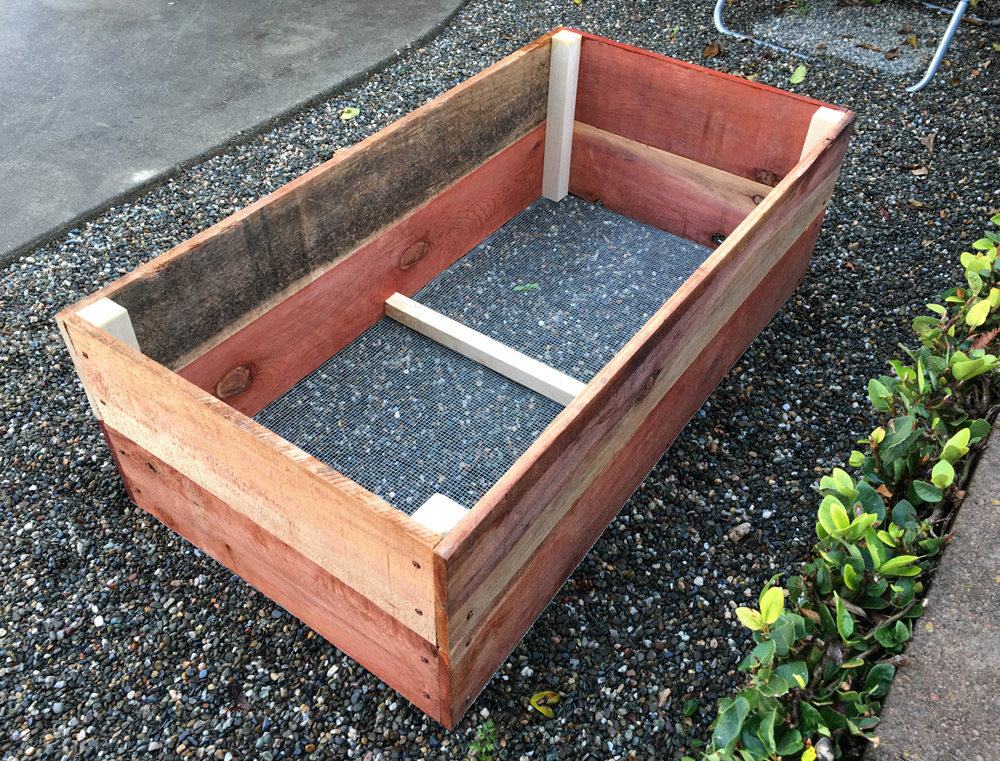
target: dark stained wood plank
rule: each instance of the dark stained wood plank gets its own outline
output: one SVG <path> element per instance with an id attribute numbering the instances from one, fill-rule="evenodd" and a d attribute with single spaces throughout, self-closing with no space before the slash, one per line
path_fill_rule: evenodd
<path id="1" fill-rule="evenodd" d="M 783 178 L 798 161 L 814 111 L 827 104 L 590 35 L 585 35 L 582 43 L 576 119 L 606 131 L 754 180 L 760 168 Z"/>
<path id="2" fill-rule="evenodd" d="M 541 195 L 545 126 L 537 128 L 372 241 L 347 256 L 303 288 L 177 372 L 209 393 L 225 396 L 228 404 L 250 416 L 254 415 L 385 315 L 384 301 L 395 292 L 411 295 Z M 240 369 L 245 367 L 244 381 L 226 390 L 224 381 Z"/>
<path id="3" fill-rule="evenodd" d="M 102 427 L 132 501 L 244 579 L 368 669 L 372 671 L 428 715 L 447 723 L 451 705 L 441 699 L 437 648 L 319 566 L 242 515 L 159 458 L 108 426 Z"/>
<path id="4" fill-rule="evenodd" d="M 598 200 L 607 208 L 704 246 L 714 249 L 718 244 L 714 235 L 728 236 L 771 191 L 771 187 L 628 139 L 577 121 L 574 131 L 570 184 L 570 192 L 591 202 Z"/>
<path id="5" fill-rule="evenodd" d="M 336 260 L 394 224 L 490 158 L 542 124 L 546 114 L 550 34 L 545 36 L 353 147 L 341 151 L 324 164 L 140 268 L 98 293 L 128 309 L 143 353 L 172 368 L 180 366 L 256 318 L 280 299 L 308 283 Z"/>

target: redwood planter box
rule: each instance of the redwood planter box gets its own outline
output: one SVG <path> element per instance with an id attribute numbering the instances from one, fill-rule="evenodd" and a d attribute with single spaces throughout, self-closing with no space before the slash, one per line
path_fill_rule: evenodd
<path id="1" fill-rule="evenodd" d="M 132 500 L 297 616 L 442 724 L 454 725 L 683 426 L 802 279 L 845 151 L 854 114 L 812 100 L 584 34 L 561 31 L 543 37 L 323 165 L 62 312 L 57 320 Z M 571 195 L 598 204 L 594 214 L 621 215 L 666 232 L 702 256 L 591 373 L 572 370 L 589 322 L 561 347 L 558 326 L 589 319 L 585 309 L 544 323 L 543 350 L 501 346 L 479 333 L 559 291 L 578 307 L 573 272 L 555 277 L 527 251 L 519 286 L 486 266 L 485 308 L 456 290 L 458 306 L 439 320 L 419 293 L 444 292 L 480 243 L 545 194 L 543 217 L 582 201 L 562 198 L 567 185 Z M 435 438 L 418 426 L 417 443 L 400 444 L 365 411 L 350 423 L 345 404 L 378 404 L 394 388 L 406 402 L 391 415 L 402 425 L 424 408 L 454 425 L 429 424 L 475 448 L 487 415 L 542 415 L 540 424 L 502 420 L 511 451 L 472 456 L 435 450 Z M 385 321 L 389 315 L 429 336 L 441 354 L 423 364 L 365 366 L 390 344 L 370 337 Z M 408 514 L 415 505 L 394 503 L 400 490 L 424 486 L 461 483 L 457 523 L 436 530 Z M 281 404 L 309 412 L 285 392 L 310 397 L 317 388 L 333 394 L 327 422 L 298 417 L 286 431 L 254 420 Z M 426 399 L 411 376 L 452 363 L 501 401 L 466 415 L 473 392 L 448 395 L 458 382 L 440 371 Z M 343 439 L 356 472 L 330 467 L 343 453 L 330 444 L 325 462 L 291 440 L 296 429 L 333 435 L 363 425 L 365 442 Z M 609 241 L 613 253 L 585 253 L 579 272 L 601 266 L 597 282 L 632 254 Z M 338 398 L 337 361 L 381 390 Z M 363 486 L 375 459 L 404 474 L 395 486 Z M 568 248 L 544 231 L 507 237 L 554 251 Z M 656 265 L 631 274 L 637 292 L 663 279 Z M 631 315 L 631 300 L 597 294 L 597 301 Z M 461 479 L 488 460 L 500 472 Z M 511 331 L 512 340 L 539 332 L 534 323 Z"/>

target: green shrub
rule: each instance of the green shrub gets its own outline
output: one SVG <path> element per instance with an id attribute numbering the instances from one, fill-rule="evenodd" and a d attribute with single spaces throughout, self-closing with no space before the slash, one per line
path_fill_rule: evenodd
<path id="1" fill-rule="evenodd" d="M 901 346 L 908 360 L 889 362 L 895 374 L 869 381 L 868 396 L 883 420 L 850 456 L 850 465 L 861 472 L 857 478 L 839 468 L 820 480 L 815 545 L 811 559 L 781 589 L 775 576 L 761 592 L 758 609 L 737 608 L 737 617 L 751 632 L 756 646 L 738 667 L 747 674 L 744 688 L 734 697 L 721 700 L 704 761 L 756 761 L 787 758 L 808 761 L 855 757 L 871 734 L 914 622 L 922 611 L 921 595 L 932 561 L 948 538 L 940 533 L 960 497 L 974 454 L 991 430 L 987 418 L 1000 395 L 1000 361 L 995 354 L 1000 343 L 1000 267 L 996 261 L 1000 234 L 989 232 L 961 257 L 966 282 L 942 294 L 942 304 L 928 304 L 931 315 L 915 318 L 913 325 L 920 344 L 916 350 Z M 990 220 L 1000 226 L 1000 214 Z"/>

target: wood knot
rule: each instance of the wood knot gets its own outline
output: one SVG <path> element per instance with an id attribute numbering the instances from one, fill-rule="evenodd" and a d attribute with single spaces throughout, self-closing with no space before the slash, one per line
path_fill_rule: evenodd
<path id="1" fill-rule="evenodd" d="M 401 256 L 399 263 L 399 269 L 404 271 L 409 269 L 416 265 L 425 255 L 429 247 L 426 241 L 421 239 L 415 242 L 406 249 Z"/>
<path id="2" fill-rule="evenodd" d="M 660 373 L 659 369 L 652 372 L 644 381 L 642 386 L 637 396 L 637 400 L 643 400 L 652 390 Z"/>
<path id="3" fill-rule="evenodd" d="M 217 382 L 215 394 L 221 401 L 240 394 L 248 390 L 252 384 L 256 373 L 256 366 L 252 363 L 245 363 L 233 367 Z"/>

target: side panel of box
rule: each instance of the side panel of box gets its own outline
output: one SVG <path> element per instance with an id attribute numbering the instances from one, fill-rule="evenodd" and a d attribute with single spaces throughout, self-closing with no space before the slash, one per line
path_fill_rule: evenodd
<path id="1" fill-rule="evenodd" d="M 180 370 L 178 374 L 248 415 L 254 415 L 385 315 L 384 301 L 396 291 L 410 296 L 540 196 L 545 128 L 543 124 L 526 135 L 371 242 L 348 255 L 309 284 Z M 224 390 L 225 379 L 242 369 L 241 383 Z"/>
<path id="2" fill-rule="evenodd" d="M 458 720 L 510 653 L 621 508 L 725 374 L 802 280 L 822 218 L 810 227 L 721 330 L 717 340 L 710 344 L 638 427 L 630 441 L 592 481 L 499 598 L 483 612 L 486 618 L 452 647 L 459 652 L 451 673 L 453 722 Z"/>
<path id="3" fill-rule="evenodd" d="M 337 152 L 329 161 L 134 271 L 100 292 L 128 309 L 144 354 L 174 370 L 240 329 L 308 283 L 341 258 L 377 236 L 544 122 L 547 102 L 550 35 L 546 35 L 357 144 Z"/>
<path id="4" fill-rule="evenodd" d="M 816 228 L 831 194 L 847 142 L 850 118 L 845 116 L 845 125 L 831 145 L 830 140 L 770 195 L 550 427 L 437 549 L 447 565 L 450 648 L 454 712 L 459 715 L 514 645 L 541 606 L 524 606 L 516 627 L 494 611 L 530 564 L 540 558 L 541 548 L 561 526 L 586 525 L 589 521 L 568 518 L 578 505 L 604 519 L 612 516 L 683 424 L 791 291 L 782 269 L 791 269 L 793 286 L 806 262 Z M 540 559 L 534 579 L 536 600 L 549 599 L 566 578 L 564 573 Z M 594 537 L 565 528 L 565 544 L 557 552 L 580 558 Z M 614 478 L 634 460 L 641 464 L 621 494 L 608 495 L 600 481 Z M 688 406 L 695 404 L 674 429 L 659 430 L 655 410 Z M 711 372 L 702 363 L 715 356 L 729 357 Z M 753 330 L 749 337 L 737 322 L 753 316 Z"/>
<path id="5" fill-rule="evenodd" d="M 814 112 L 824 103 L 606 40 L 585 35 L 582 45 L 576 115 L 576 120 L 630 139 L 755 181 L 762 171 L 781 179 L 795 167 Z"/>
<path id="6" fill-rule="evenodd" d="M 439 538 L 348 479 L 166 369 L 73 314 L 62 315 L 62 326 L 72 346 L 78 373 L 99 408 L 101 422 L 170 465 L 228 507 L 311 560 L 428 642 L 436 642 L 433 548 Z"/>
<path id="7" fill-rule="evenodd" d="M 108 426 L 102 427 L 132 500 L 180 535 L 196 545 L 273 600 L 374 673 L 425 712 L 443 722 L 448 716 L 440 716 L 439 679 L 436 647 L 406 627 L 304 555 L 242 515 L 159 458 Z"/>

